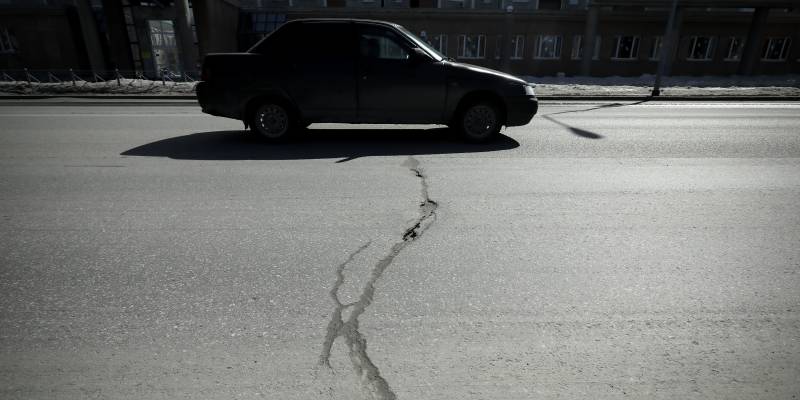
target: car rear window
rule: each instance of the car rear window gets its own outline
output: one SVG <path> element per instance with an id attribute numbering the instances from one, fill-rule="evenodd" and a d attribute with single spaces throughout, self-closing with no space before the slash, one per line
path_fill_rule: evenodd
<path id="1" fill-rule="evenodd" d="M 351 23 L 345 21 L 341 22 L 299 22 L 286 24 L 251 48 L 248 52 L 269 55 L 279 55 L 296 59 L 312 59 L 319 60 L 343 58 L 349 58 L 353 56 L 354 42 L 354 29 Z"/>

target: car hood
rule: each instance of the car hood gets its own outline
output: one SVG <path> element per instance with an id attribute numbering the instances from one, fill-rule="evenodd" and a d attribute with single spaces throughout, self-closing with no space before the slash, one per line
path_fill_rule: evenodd
<path id="1" fill-rule="evenodd" d="M 502 80 L 510 83 L 512 82 L 522 84 L 528 84 L 525 80 L 515 76 L 488 68 L 458 62 L 448 61 L 451 67 L 466 75 L 477 77 L 490 78 Z"/>

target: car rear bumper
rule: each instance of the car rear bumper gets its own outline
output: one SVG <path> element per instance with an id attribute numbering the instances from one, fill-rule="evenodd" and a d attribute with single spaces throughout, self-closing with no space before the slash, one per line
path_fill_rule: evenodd
<path id="1" fill-rule="evenodd" d="M 512 97 L 506 98 L 507 111 L 506 126 L 519 126 L 528 124 L 531 120 L 538 110 L 538 99 L 534 96 L 516 96 Z"/>
<path id="2" fill-rule="evenodd" d="M 208 82 L 204 81 L 199 81 L 195 88 L 197 100 L 203 112 L 211 115 L 238 119 L 239 117 L 238 110 L 231 108 L 231 102 L 225 102 L 226 97 L 224 93 L 217 89 Z"/>

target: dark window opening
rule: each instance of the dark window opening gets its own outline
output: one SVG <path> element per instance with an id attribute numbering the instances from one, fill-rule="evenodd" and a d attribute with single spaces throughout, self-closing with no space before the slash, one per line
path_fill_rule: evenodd
<path id="1" fill-rule="evenodd" d="M 538 9 L 543 10 L 560 10 L 562 7 L 561 0 L 540 0 L 538 5 Z"/>

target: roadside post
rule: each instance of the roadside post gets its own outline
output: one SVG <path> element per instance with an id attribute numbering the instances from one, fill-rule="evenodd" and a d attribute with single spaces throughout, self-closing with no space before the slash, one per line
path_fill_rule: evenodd
<path id="1" fill-rule="evenodd" d="M 505 27 L 504 34 L 502 38 L 501 53 L 500 55 L 502 60 L 501 63 L 502 67 L 501 68 L 503 72 L 510 73 L 511 67 L 510 69 L 511 43 L 513 33 L 514 7 L 511 3 L 505 8 L 504 23 Z"/>
<path id="2" fill-rule="evenodd" d="M 671 62 L 672 52 L 672 45 L 673 33 L 677 11 L 678 4 L 678 0 L 673 0 L 672 5 L 664 35 L 662 39 L 659 57 L 659 63 L 657 67 L 656 75 L 653 89 L 651 95 L 653 97 L 660 96 L 660 89 L 662 76 L 666 71 L 668 63 Z"/>

